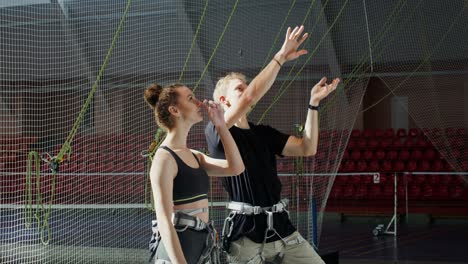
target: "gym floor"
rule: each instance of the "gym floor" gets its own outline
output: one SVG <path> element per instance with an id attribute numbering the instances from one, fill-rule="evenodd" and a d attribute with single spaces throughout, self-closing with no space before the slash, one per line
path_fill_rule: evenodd
<path id="1" fill-rule="evenodd" d="M 340 264 L 370 263 L 377 264 L 397 263 L 418 264 L 422 263 L 431 264 L 451 264 L 468 263 L 468 218 L 453 218 L 447 219 L 439 218 L 433 219 L 423 215 L 409 215 L 408 218 L 404 217 L 399 221 L 396 237 L 390 234 L 383 234 L 375 237 L 371 231 L 379 224 L 389 224 L 390 217 L 374 217 L 352 216 L 346 217 L 338 216 L 324 216 L 323 226 L 319 248 L 320 254 L 325 254 L 338 251 Z"/>

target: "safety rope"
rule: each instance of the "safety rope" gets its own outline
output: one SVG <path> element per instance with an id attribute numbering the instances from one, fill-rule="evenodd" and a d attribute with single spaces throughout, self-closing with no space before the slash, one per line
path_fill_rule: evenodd
<path id="1" fill-rule="evenodd" d="M 126 7 L 115 34 L 110 47 L 90 92 L 66 140 L 63 144 L 57 156 L 52 156 L 48 153 L 46 153 L 48 157 L 41 159 L 50 165 L 49 166 L 52 173 L 51 192 L 47 208 L 45 209 L 40 186 L 41 184 L 40 169 L 38 164 L 39 160 L 39 155 L 37 152 L 33 151 L 29 153 L 27 163 L 27 170 L 26 185 L 27 189 L 26 214 L 26 219 L 32 219 L 32 185 L 31 178 L 32 174 L 31 169 L 33 158 L 36 163 L 36 212 L 35 217 L 37 221 L 42 244 L 46 245 L 50 242 L 51 236 L 50 231 L 49 218 L 51 213 L 55 195 L 57 177 L 56 176 L 59 166 L 64 160 L 64 159 L 67 154 L 69 160 L 72 150 L 71 144 L 78 130 L 80 125 L 96 91 L 101 78 L 120 34 L 123 28 L 124 23 L 130 8 L 132 0 L 128 0 Z M 31 226 L 31 223 L 26 220 L 26 226 Z"/>
<path id="2" fill-rule="evenodd" d="M 190 58 L 198 36 L 198 34 L 205 16 L 208 5 L 209 0 L 206 0 L 205 3 L 204 9 L 199 22 L 198 23 L 196 31 L 192 40 L 191 46 L 188 54 L 184 64 L 178 81 L 181 82 L 184 73 L 187 65 Z"/>
<path id="3" fill-rule="evenodd" d="M 205 75 L 208 68 L 217 51 L 227 29 L 233 16 L 235 11 L 236 11 L 239 0 L 236 0 L 236 1 L 232 9 L 229 17 L 218 40 L 214 49 L 207 63 L 206 64 L 204 69 L 199 79 L 193 89 L 193 93 L 195 92 L 204 76 Z"/>

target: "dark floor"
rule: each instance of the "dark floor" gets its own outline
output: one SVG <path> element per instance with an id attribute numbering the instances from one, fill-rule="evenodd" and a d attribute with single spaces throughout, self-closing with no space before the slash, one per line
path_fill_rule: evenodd
<path id="1" fill-rule="evenodd" d="M 339 263 L 343 264 L 366 263 L 424 263 L 439 264 L 448 263 L 452 264 L 459 263 L 468 263 L 468 219 L 446 219 L 440 218 L 432 219 L 424 215 L 410 215 L 407 219 L 402 217 L 398 223 L 397 236 L 389 235 L 374 236 L 371 231 L 379 224 L 389 224 L 390 217 L 367 217 L 351 216 L 343 217 L 339 216 L 325 217 L 319 247 L 321 255 L 332 252 L 339 252 Z"/>

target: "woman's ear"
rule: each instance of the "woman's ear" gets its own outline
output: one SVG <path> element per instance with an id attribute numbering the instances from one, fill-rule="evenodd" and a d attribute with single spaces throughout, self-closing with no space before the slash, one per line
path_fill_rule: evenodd
<path id="1" fill-rule="evenodd" d="M 177 107 L 173 106 L 169 106 L 168 110 L 172 115 L 179 116 L 179 111 L 178 111 Z"/>

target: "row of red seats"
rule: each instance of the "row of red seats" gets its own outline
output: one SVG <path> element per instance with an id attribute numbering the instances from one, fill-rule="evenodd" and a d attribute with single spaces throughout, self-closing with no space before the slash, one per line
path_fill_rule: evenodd
<path id="1" fill-rule="evenodd" d="M 464 178 L 460 175 L 444 174 L 421 174 L 407 174 L 406 175 L 398 174 L 397 182 L 400 184 L 416 184 L 421 185 L 426 183 L 436 185 L 453 185 L 462 186 L 465 182 Z M 334 185 L 350 185 L 365 184 L 369 185 L 378 184 L 394 184 L 394 173 L 380 173 L 375 179 L 373 175 L 354 175 L 350 176 L 346 175 L 339 175 L 335 177 Z"/>
<path id="2" fill-rule="evenodd" d="M 142 175 L 116 175 L 70 176 L 56 175 L 55 185 L 54 203 L 68 204 L 79 203 L 143 203 L 145 196 L 145 177 Z M 14 201 L 18 202 L 18 198 L 25 198 L 28 192 L 25 176 L 5 176 L 1 176 L 0 192 L 2 195 L 1 203 L 8 203 Z M 47 203 L 52 195 L 53 178 L 50 174 L 41 176 L 40 191 L 43 202 Z M 33 202 L 36 202 L 38 192 L 35 179 L 32 179 L 31 191 Z"/>
<path id="3" fill-rule="evenodd" d="M 423 149 L 429 147 L 433 147 L 433 143 L 429 139 L 425 138 L 411 138 L 409 137 L 405 139 L 397 138 L 384 138 L 380 139 L 376 138 L 368 138 L 370 139 L 362 138 L 351 138 L 348 143 L 348 149 L 367 149 L 365 148 L 374 149 L 381 148 L 388 149 L 390 148 L 395 149 L 399 149 L 408 148 L 406 149 L 418 148 Z M 446 142 L 442 142 L 436 145 L 446 145 L 456 149 L 460 149 L 464 147 L 464 137 L 457 137 L 455 138 L 451 138 Z"/>
<path id="4" fill-rule="evenodd" d="M 362 159 L 365 160 L 371 160 L 375 159 L 380 160 L 403 160 L 403 161 L 411 159 L 414 160 L 433 160 L 441 158 L 439 154 L 434 148 L 428 148 L 424 150 L 416 149 L 410 150 L 404 149 L 400 150 L 388 149 L 390 150 L 378 149 L 375 150 L 369 149 L 362 150 L 356 149 L 350 151 L 346 150 L 343 153 L 343 160 L 349 160 L 347 159 L 358 160 Z M 453 155 L 457 158 L 463 157 L 461 151 L 454 151 Z M 321 158 L 318 155 L 317 158 Z M 468 151 L 466 154 L 468 155 Z"/>
<path id="5" fill-rule="evenodd" d="M 407 187 L 407 191 L 405 186 L 399 185 L 397 189 L 397 195 L 400 199 L 405 198 L 407 194 L 409 200 L 468 200 L 468 189 L 464 188 L 460 185 L 438 185 L 426 184 L 422 185 L 416 184 L 412 184 Z M 330 199 L 335 200 L 364 199 L 378 199 L 389 200 L 394 198 L 394 186 L 390 184 L 382 185 L 374 184 L 376 185 L 337 185 L 332 188 L 330 195 Z"/>
<path id="6" fill-rule="evenodd" d="M 444 129 L 442 128 L 425 128 L 421 129 L 417 128 L 411 128 L 407 130 L 403 128 L 399 128 L 396 132 L 393 128 L 388 128 L 384 130 L 380 129 L 365 129 L 362 131 L 358 129 L 353 129 L 351 132 L 351 138 L 360 138 L 358 137 L 371 138 L 375 137 L 378 138 L 391 138 L 395 137 L 400 138 L 408 137 L 412 138 L 429 136 L 432 137 L 438 137 L 444 135 L 448 137 L 462 137 L 466 135 L 466 128 L 459 128 L 449 127 Z"/>
<path id="7" fill-rule="evenodd" d="M 399 172 L 406 171 L 410 172 L 417 171 L 425 172 L 430 171 L 436 172 L 449 171 L 454 171 L 451 167 L 446 161 L 441 159 L 437 159 L 432 161 L 426 160 L 410 160 L 406 161 L 402 160 L 372 160 L 368 161 L 364 160 L 343 160 L 339 168 L 339 172 Z M 463 165 L 464 166 L 468 165 L 466 161 Z"/>

